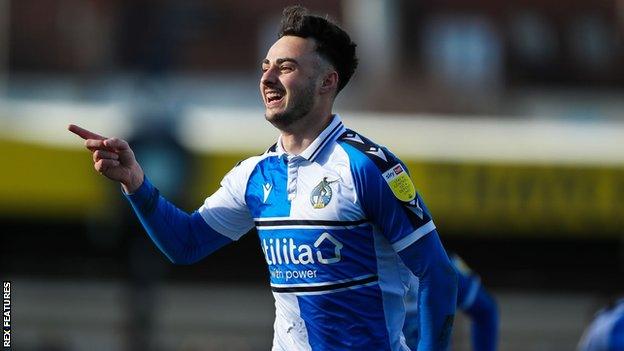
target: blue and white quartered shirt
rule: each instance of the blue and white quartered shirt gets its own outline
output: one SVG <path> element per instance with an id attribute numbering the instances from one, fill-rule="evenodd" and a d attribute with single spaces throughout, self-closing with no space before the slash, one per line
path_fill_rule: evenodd
<path id="1" fill-rule="evenodd" d="M 190 234 L 184 246 L 158 228 L 165 226 L 176 228 L 178 215 L 165 214 L 171 210 L 149 183 L 128 197 L 154 242 L 174 262 L 191 263 L 230 241 L 237 240 L 255 226 L 268 268 L 276 309 L 273 350 L 408 350 L 402 332 L 405 313 L 404 298 L 409 280 L 408 266 L 418 266 L 401 259 L 397 254 L 428 234 L 433 245 L 440 246 L 433 221 L 408 176 L 406 167 L 393 154 L 362 136 L 345 128 L 336 114 L 327 128 L 299 155 L 288 155 L 281 146 L 281 140 L 263 154 L 244 160 L 225 176 L 220 187 L 191 217 L 190 227 L 206 227 L 195 232 L 215 231 L 220 234 L 207 239 L 205 234 Z M 442 330 L 439 344 L 443 345 L 452 324 L 455 300 L 449 307 L 445 300 L 441 305 L 447 318 L 435 328 Z M 444 260 L 449 261 L 443 249 L 439 249 Z M 214 247 L 206 251 L 202 247 Z"/>
<path id="2" fill-rule="evenodd" d="M 276 303 L 274 350 L 308 350 L 310 344 L 320 344 L 330 341 L 334 344 L 365 345 L 379 350 L 388 349 L 400 350 L 405 288 L 409 275 L 395 253 L 433 230 L 435 225 L 416 197 L 411 214 L 403 209 L 384 179 L 407 173 L 403 164 L 387 151 L 344 127 L 339 117 L 335 116 L 332 122 L 306 150 L 297 156 L 288 156 L 279 142 L 264 154 L 244 161 L 224 178 L 221 189 L 208 199 L 199 211 L 208 224 L 222 234 L 235 240 L 255 225 L 269 270 L 271 286 Z"/>

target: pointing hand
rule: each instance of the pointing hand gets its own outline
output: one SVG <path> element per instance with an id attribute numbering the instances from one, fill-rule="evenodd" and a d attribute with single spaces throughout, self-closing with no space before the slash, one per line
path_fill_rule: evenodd
<path id="1" fill-rule="evenodd" d="M 67 129 L 85 140 L 85 147 L 92 152 L 94 165 L 95 170 L 110 179 L 115 181 L 119 181 L 126 192 L 130 194 L 140 187 L 143 182 L 144 176 L 144 172 L 136 160 L 134 153 L 126 141 L 118 138 L 107 138 L 72 124 L 70 124 Z"/>

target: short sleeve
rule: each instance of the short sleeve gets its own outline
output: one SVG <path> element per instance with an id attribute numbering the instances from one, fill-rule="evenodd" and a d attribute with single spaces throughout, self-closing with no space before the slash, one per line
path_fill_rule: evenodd
<path id="1" fill-rule="evenodd" d="M 255 163 L 252 158 L 242 162 L 225 175 L 220 184 L 221 186 L 215 193 L 208 197 L 198 211 L 208 225 L 221 234 L 233 240 L 237 240 L 250 230 L 255 225 L 245 201 L 245 193 L 248 179 L 251 169 Z"/>
<path id="2" fill-rule="evenodd" d="M 406 167 L 400 160 L 384 148 L 371 149 L 362 151 L 360 146 L 356 150 L 352 144 L 343 144 L 350 158 L 352 172 L 357 189 L 358 198 L 365 213 L 378 227 L 397 252 L 401 251 L 436 228 L 429 212 L 422 198 L 417 192 Z"/>

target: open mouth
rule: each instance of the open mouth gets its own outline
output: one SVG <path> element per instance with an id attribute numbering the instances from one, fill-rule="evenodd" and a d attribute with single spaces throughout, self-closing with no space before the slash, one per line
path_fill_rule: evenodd
<path id="1" fill-rule="evenodd" d="M 265 92 L 266 102 L 267 106 L 270 107 L 277 105 L 281 103 L 284 97 L 283 93 L 279 91 L 267 91 L 269 92 Z"/>

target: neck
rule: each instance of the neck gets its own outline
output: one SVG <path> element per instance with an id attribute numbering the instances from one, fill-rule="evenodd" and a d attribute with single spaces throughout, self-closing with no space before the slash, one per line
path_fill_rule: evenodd
<path id="1" fill-rule="evenodd" d="M 320 119 L 317 115 L 316 118 L 304 118 L 287 130 L 281 130 L 281 140 L 282 146 L 287 153 L 297 155 L 304 151 L 332 121 L 333 115 L 329 112 L 321 116 Z"/>

